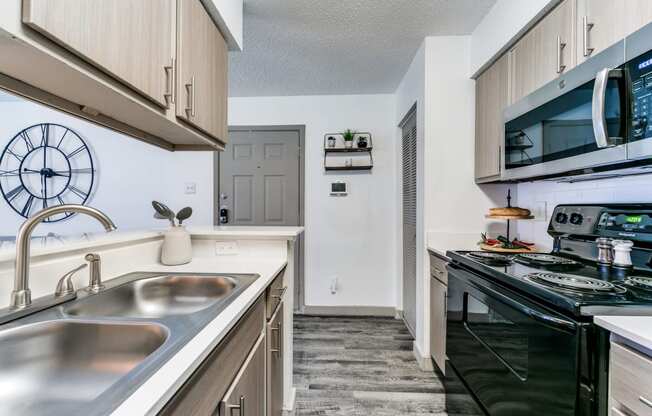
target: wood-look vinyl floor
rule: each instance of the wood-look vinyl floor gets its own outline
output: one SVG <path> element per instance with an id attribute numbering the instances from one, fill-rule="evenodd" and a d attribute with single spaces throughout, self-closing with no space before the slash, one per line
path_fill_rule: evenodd
<path id="1" fill-rule="evenodd" d="M 426 416 L 440 416 L 481 415 L 474 402 L 457 381 L 448 376 L 445 385 L 437 374 L 420 370 L 412 352 L 413 339 L 402 321 L 388 318 L 366 318 L 295 316 L 294 325 L 294 383 L 297 389 L 296 416 L 394 416 L 403 415 Z"/>

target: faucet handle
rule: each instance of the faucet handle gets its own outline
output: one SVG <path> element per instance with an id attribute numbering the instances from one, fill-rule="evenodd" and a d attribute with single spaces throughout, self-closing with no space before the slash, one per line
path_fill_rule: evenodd
<path id="1" fill-rule="evenodd" d="M 61 297 L 69 295 L 75 293 L 74 285 L 72 281 L 72 277 L 79 271 L 87 267 L 87 264 L 83 264 L 63 275 L 58 282 L 55 292 L 55 297 Z"/>
<path id="2" fill-rule="evenodd" d="M 101 280 L 101 259 L 99 254 L 91 253 L 85 255 L 85 259 L 89 265 L 89 286 L 86 290 L 92 293 L 97 293 L 103 289 L 104 287 Z"/>

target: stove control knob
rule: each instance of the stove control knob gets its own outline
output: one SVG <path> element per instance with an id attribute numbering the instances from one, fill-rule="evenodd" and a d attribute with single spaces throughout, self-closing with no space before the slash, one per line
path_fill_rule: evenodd
<path id="1" fill-rule="evenodd" d="M 568 221 L 568 215 L 562 212 L 561 212 L 556 215 L 555 220 L 557 223 L 564 224 Z"/>
<path id="2" fill-rule="evenodd" d="M 577 213 L 573 213 L 570 218 L 570 223 L 574 225 L 578 225 L 582 224 L 583 220 L 583 216 L 581 214 Z"/>

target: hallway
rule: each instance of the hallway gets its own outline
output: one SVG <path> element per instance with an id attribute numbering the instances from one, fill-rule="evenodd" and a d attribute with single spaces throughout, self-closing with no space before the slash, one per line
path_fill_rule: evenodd
<path id="1" fill-rule="evenodd" d="M 362 416 L 366 415 L 383 416 L 412 415 L 418 416 L 473 415 L 480 414 L 472 400 L 455 380 L 447 381 L 447 390 L 453 394 L 446 395 L 442 380 L 434 373 L 420 371 L 412 352 L 412 337 L 402 321 L 388 318 L 358 318 L 295 316 L 294 351 L 294 382 L 297 387 L 296 416 Z"/>

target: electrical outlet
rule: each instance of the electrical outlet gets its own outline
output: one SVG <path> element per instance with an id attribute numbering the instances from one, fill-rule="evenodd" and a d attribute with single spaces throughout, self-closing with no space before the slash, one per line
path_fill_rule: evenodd
<path id="1" fill-rule="evenodd" d="M 185 183 L 184 191 L 186 195 L 196 194 L 197 190 L 197 188 L 196 183 Z"/>
<path id="2" fill-rule="evenodd" d="M 547 202 L 543 201 L 537 201 L 534 203 L 533 210 L 533 214 L 535 218 L 535 221 L 546 221 L 547 219 Z"/>
<path id="3" fill-rule="evenodd" d="M 237 255 L 239 251 L 238 245 L 236 241 L 217 241 L 215 244 L 216 255 L 220 256 Z"/>

